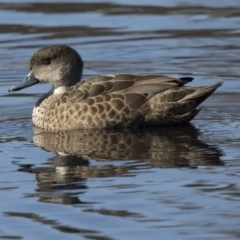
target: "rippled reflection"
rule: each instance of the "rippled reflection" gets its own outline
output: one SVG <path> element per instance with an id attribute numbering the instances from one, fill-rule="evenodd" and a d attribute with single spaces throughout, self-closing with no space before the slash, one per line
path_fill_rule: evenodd
<path id="1" fill-rule="evenodd" d="M 143 163 L 149 167 L 171 168 L 182 167 L 196 167 L 200 165 L 224 165 L 220 159 L 221 153 L 217 147 L 207 145 L 199 139 L 200 132 L 191 125 L 183 127 L 167 128 L 155 128 L 124 130 L 85 130 L 62 132 L 42 132 L 37 128 L 34 129 L 35 135 L 33 139 L 34 143 L 48 151 L 56 152 L 56 156 L 50 159 L 50 163 L 53 167 L 34 168 L 30 165 L 25 165 L 21 166 L 20 171 L 25 171 L 35 173 L 38 184 L 37 196 L 43 201 L 68 204 L 81 203 L 78 197 L 67 193 L 65 191 L 77 190 L 77 194 L 82 194 L 87 187 L 86 182 L 88 178 L 124 176 L 130 171 L 134 171 L 138 165 Z M 120 160 L 137 160 L 130 164 L 126 164 L 116 165 L 115 162 Z M 91 165 L 90 160 L 96 160 L 99 164 Z"/>

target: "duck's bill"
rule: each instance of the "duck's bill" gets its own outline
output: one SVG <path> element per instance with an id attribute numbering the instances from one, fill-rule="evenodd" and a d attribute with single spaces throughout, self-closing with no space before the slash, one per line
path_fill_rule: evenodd
<path id="1" fill-rule="evenodd" d="M 39 81 L 39 80 L 35 78 L 34 73 L 33 75 L 32 71 L 30 71 L 26 78 L 21 82 L 16 85 L 11 87 L 8 91 L 10 92 L 14 91 L 18 91 L 25 88 L 29 87 L 38 83 Z"/>

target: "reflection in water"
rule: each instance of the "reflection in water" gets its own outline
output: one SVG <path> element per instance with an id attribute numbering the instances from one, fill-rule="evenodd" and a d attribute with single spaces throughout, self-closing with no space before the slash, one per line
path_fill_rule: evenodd
<path id="1" fill-rule="evenodd" d="M 51 168 L 33 168 L 29 165 L 21 166 L 20 171 L 32 172 L 36 175 L 36 179 L 38 183 L 37 196 L 43 201 L 68 204 L 82 203 L 75 194 L 79 195 L 87 188 L 86 183 L 87 178 L 107 177 L 122 176 L 127 174 L 131 169 L 131 173 L 144 163 L 149 167 L 171 168 L 180 167 L 195 167 L 199 165 L 223 165 L 220 159 L 221 153 L 216 147 L 207 145 L 199 139 L 199 131 L 191 125 L 183 127 L 167 128 L 155 128 L 123 130 L 85 130 L 62 132 L 42 132 L 37 128 L 34 129 L 35 135 L 33 139 L 36 145 L 42 147 L 48 151 L 56 152 L 58 154 L 50 159 Z M 138 160 L 131 163 L 123 164 L 119 165 L 115 164 L 117 160 Z M 90 160 L 96 160 L 99 164 L 90 165 Z M 69 194 L 71 190 L 78 192 Z"/>
<path id="2" fill-rule="evenodd" d="M 110 240 L 110 238 L 103 236 L 101 236 L 101 233 L 97 232 L 97 231 L 71 227 L 72 226 L 63 225 L 59 222 L 53 219 L 46 219 L 46 218 L 36 214 L 31 213 L 17 212 L 6 212 L 4 213 L 6 216 L 15 217 L 19 217 L 21 218 L 33 220 L 35 222 L 37 222 L 43 225 L 46 225 L 58 230 L 61 232 L 66 233 L 80 233 L 85 236 L 86 236 L 86 238 L 94 234 L 98 234 L 99 238 L 98 239 L 106 240 Z M 7 239 L 22 239 L 22 237 L 20 236 L 8 236 L 3 238 Z"/>

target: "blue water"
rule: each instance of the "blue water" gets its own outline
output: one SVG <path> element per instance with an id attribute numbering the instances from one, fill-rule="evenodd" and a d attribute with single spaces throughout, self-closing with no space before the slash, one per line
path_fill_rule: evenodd
<path id="1" fill-rule="evenodd" d="M 124 0 L 108 1 L 37 1 L 1 1 L 0 6 L 0 177 L 1 202 L 0 207 L 0 239 L 105 239 L 192 239 L 240 239 L 240 157 L 239 68 L 240 55 L 239 28 L 240 14 L 238 1 L 183 1 L 179 0 L 165 1 L 128 1 Z M 61 43 L 72 46 L 80 53 L 85 62 L 84 77 L 123 72 L 159 73 L 174 76 L 194 76 L 193 86 L 204 85 L 224 80 L 224 85 L 203 104 L 203 109 L 189 127 L 170 127 L 120 132 L 112 131 L 82 131 L 65 134 L 40 133 L 32 126 L 31 116 L 32 108 L 39 97 L 50 88 L 45 85 L 38 85 L 16 93 L 8 94 L 8 88 L 24 78 L 28 72 L 28 61 L 33 52 L 42 46 Z"/>

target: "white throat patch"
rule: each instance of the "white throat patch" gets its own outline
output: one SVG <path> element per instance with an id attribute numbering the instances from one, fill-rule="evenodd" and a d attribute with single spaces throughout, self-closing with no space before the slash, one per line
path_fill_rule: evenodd
<path id="1" fill-rule="evenodd" d="M 53 94 L 62 94 L 66 91 L 66 87 L 62 86 L 60 87 L 59 87 L 55 89 L 54 90 Z"/>

